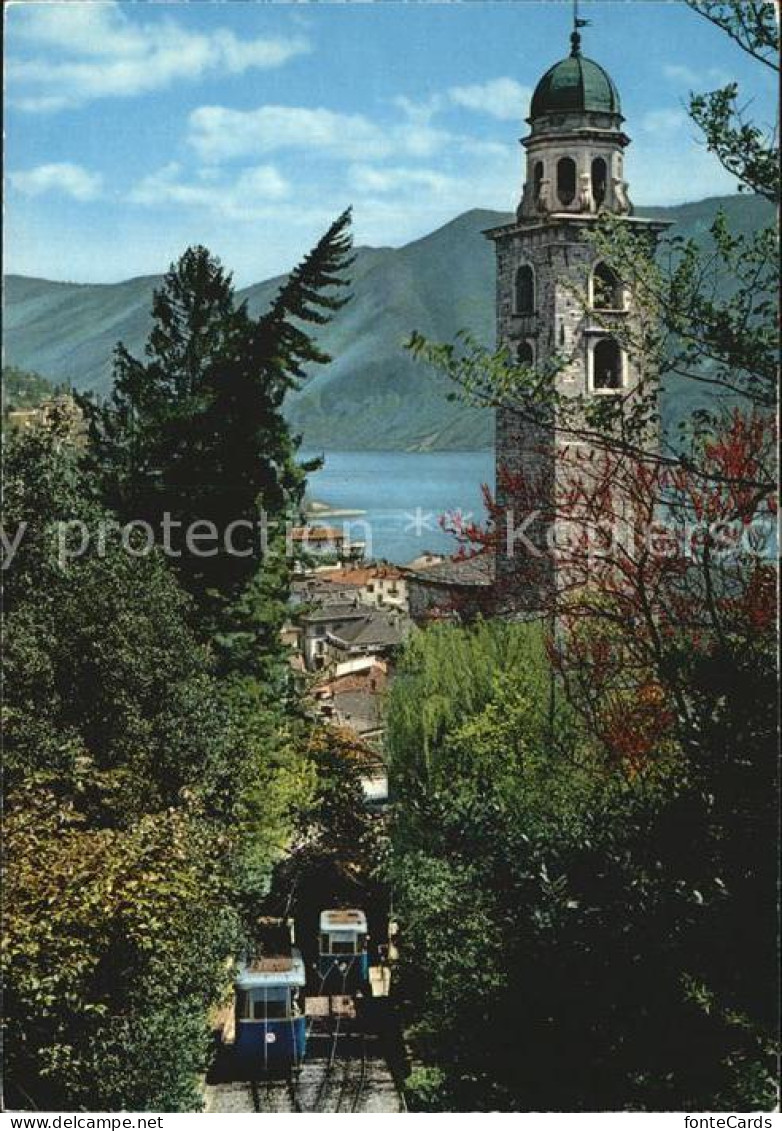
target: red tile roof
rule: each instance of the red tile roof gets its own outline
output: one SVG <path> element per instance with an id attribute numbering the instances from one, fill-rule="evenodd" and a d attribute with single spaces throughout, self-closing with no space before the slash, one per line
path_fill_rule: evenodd
<path id="1" fill-rule="evenodd" d="M 361 692 L 370 691 L 378 693 L 384 691 L 387 681 L 387 664 L 376 664 L 362 672 L 348 673 L 328 679 L 317 685 L 314 692 L 325 692 L 335 695 L 351 692 Z"/>
<path id="2" fill-rule="evenodd" d="M 362 586 L 373 580 L 400 580 L 405 576 L 403 571 L 394 565 L 380 564 L 355 568 L 337 569 L 319 572 L 318 577 L 333 582 Z"/>
<path id="3" fill-rule="evenodd" d="M 308 541 L 312 542 L 323 541 L 330 541 L 339 542 L 344 541 L 344 532 L 334 527 L 322 526 L 313 526 L 307 525 L 292 528 L 292 537 L 294 541 Z"/>

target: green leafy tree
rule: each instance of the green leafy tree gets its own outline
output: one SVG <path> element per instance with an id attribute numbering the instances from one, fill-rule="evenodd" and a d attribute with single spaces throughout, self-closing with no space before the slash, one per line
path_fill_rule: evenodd
<path id="1" fill-rule="evenodd" d="M 190 602 L 177 585 L 161 554 L 143 554 L 143 547 L 131 540 L 124 549 L 115 518 L 92 500 L 81 453 L 56 424 L 29 430 L 9 443 L 4 468 L 6 525 L 13 531 L 26 524 L 20 546 L 4 578 L 6 690 L 6 786 L 12 790 L 28 775 L 63 774 L 74 787 L 80 773 L 105 775 L 103 818 L 109 823 L 133 820 L 139 813 L 176 804 L 182 788 L 198 781 L 203 795 L 218 800 L 222 786 L 219 780 L 219 752 L 223 744 L 217 712 L 218 688 L 209 674 L 207 655 L 187 624 Z"/>
<path id="2" fill-rule="evenodd" d="M 768 964 L 748 979 L 737 968 L 738 929 L 750 908 L 732 876 L 746 866 L 722 814 L 704 794 L 698 771 L 672 747 L 638 768 L 611 760 L 562 705 L 553 747 L 537 689 L 539 647 L 528 626 L 488 626 L 498 645 L 516 631 L 529 649 L 485 651 L 480 687 L 466 699 L 475 632 L 452 627 L 421 635 L 401 663 L 401 681 L 391 693 L 389 725 L 392 782 L 397 798 L 390 869 L 400 927 L 399 993 L 416 1064 L 408 1083 L 411 1104 L 430 1110 L 731 1110 L 774 1105 L 774 1054 L 771 1010 L 747 991 L 768 986 Z M 451 635 L 449 676 L 441 674 L 444 637 Z M 437 726 L 425 711 L 435 701 Z"/>
<path id="3" fill-rule="evenodd" d="M 208 1009 L 227 989 L 227 960 L 238 948 L 244 904 L 267 893 L 274 862 L 286 848 L 312 787 L 312 773 L 292 737 L 289 717 L 270 708 L 254 680 L 236 675 L 217 681 L 207 648 L 196 639 L 189 623 L 191 604 L 159 551 L 147 552 L 142 539 L 123 537 L 115 516 L 93 500 L 83 450 L 72 444 L 69 420 L 54 413 L 49 421 L 13 437 L 4 450 L 5 521 L 10 533 L 27 526 L 4 576 L 4 788 L 7 828 L 3 891 L 6 1076 L 10 1103 L 54 1109 L 190 1110 L 199 1106 L 197 1078 L 208 1062 Z"/>
<path id="4" fill-rule="evenodd" d="M 746 120 L 738 104 L 739 89 L 736 83 L 730 83 L 716 91 L 690 96 L 690 114 L 703 133 L 710 151 L 714 153 L 728 171 L 739 179 L 741 189 L 757 192 L 773 202 L 779 202 L 778 162 L 771 130 L 765 130 L 757 124 Z M 779 29 L 778 12 L 774 4 L 765 0 L 687 0 L 689 7 L 727 34 L 736 44 L 752 58 L 773 72 L 779 71 Z"/>
<path id="5" fill-rule="evenodd" d="M 205 1068 L 209 1052 L 206 1007 L 223 991 L 226 955 L 234 948 L 238 925 L 230 910 L 219 839 L 197 811 L 171 810 L 145 816 L 122 829 L 96 827 L 61 788 L 27 784 L 24 791 L 11 794 L 7 809 L 4 878 L 4 957 L 7 1096 L 14 1106 L 72 1110 L 192 1110 L 198 1108 L 197 1074 Z"/>
<path id="6" fill-rule="evenodd" d="M 377 755 L 348 728 L 305 722 L 298 727 L 297 743 L 306 758 L 311 778 L 311 789 L 301 808 L 298 824 L 289 850 L 276 868 L 270 903 L 277 913 L 293 914 L 297 917 L 299 936 L 305 948 L 319 936 L 319 910 L 331 906 L 359 906 L 369 916 L 370 934 L 374 938 L 387 921 L 388 901 L 383 882 L 382 870 L 387 851 L 387 834 L 383 817 L 367 810 L 362 784 L 362 774 L 377 764 Z"/>

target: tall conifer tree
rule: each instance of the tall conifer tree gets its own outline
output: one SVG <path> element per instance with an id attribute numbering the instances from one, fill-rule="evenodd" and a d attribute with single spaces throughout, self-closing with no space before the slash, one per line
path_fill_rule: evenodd
<path id="1" fill-rule="evenodd" d="M 124 519 L 150 522 L 159 541 L 167 537 L 180 578 L 195 599 L 199 627 L 212 640 L 227 670 L 266 675 L 276 654 L 289 570 L 284 558 L 284 520 L 300 506 L 308 465 L 297 463 L 298 437 L 292 435 L 281 412 L 286 394 L 299 386 L 310 366 L 330 361 L 314 340 L 310 328 L 327 323 L 344 302 L 345 271 L 351 262 L 350 211 L 344 212 L 287 278 L 268 311 L 256 320 L 236 300 L 231 276 L 203 246 L 189 248 L 167 274 L 152 303 L 154 324 L 142 359 L 135 357 L 120 342 L 114 354 L 114 392 L 105 404 L 84 398 L 94 464 L 103 497 Z M 257 528 L 262 515 L 269 521 L 265 550 Z M 226 550 L 225 531 L 230 530 L 233 552 Z M 190 546 L 183 535 L 190 528 Z"/>

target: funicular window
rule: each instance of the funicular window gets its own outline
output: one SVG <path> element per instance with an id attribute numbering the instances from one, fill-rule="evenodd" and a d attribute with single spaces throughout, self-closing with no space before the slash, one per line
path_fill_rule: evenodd
<path id="1" fill-rule="evenodd" d="M 253 991 L 252 1020 L 277 1020 L 286 1018 L 289 1014 L 289 1003 L 290 995 L 288 990 L 279 986 L 265 990 L 261 989 Z"/>
<path id="2" fill-rule="evenodd" d="M 532 344 L 525 340 L 519 343 L 517 350 L 517 360 L 520 365 L 530 366 L 534 365 L 534 352 Z"/>
<path id="3" fill-rule="evenodd" d="M 530 314 L 534 312 L 535 306 L 535 285 L 533 268 L 528 264 L 522 264 L 516 272 L 515 285 L 515 310 L 517 314 Z"/>
<path id="4" fill-rule="evenodd" d="M 617 390 L 621 388 L 621 368 L 622 364 L 621 353 L 617 342 L 611 338 L 604 338 L 597 342 L 594 349 L 593 364 L 593 386 L 595 390 Z"/>
<path id="5" fill-rule="evenodd" d="M 541 190 L 544 174 L 544 166 L 542 160 L 535 163 L 533 171 L 533 193 L 535 202 L 539 201 Z"/>
<path id="6" fill-rule="evenodd" d="M 350 932 L 335 932 L 331 938 L 331 954 L 341 956 L 356 954 L 356 938 L 354 934 Z"/>
<path id="7" fill-rule="evenodd" d="M 332 948 L 332 953 L 335 955 L 353 955 L 355 952 L 355 943 L 349 942 L 351 943 L 334 941 Z"/>
<path id="8" fill-rule="evenodd" d="M 623 290 L 620 281 L 614 272 L 606 263 L 600 262 L 595 268 L 593 274 L 593 305 L 595 309 L 610 310 L 619 310 L 624 308 Z"/>
<path id="9" fill-rule="evenodd" d="M 557 195 L 561 204 L 568 205 L 575 199 L 576 189 L 576 163 L 571 157 L 563 157 L 557 163 Z"/>
<path id="10" fill-rule="evenodd" d="M 601 157 L 597 157 L 592 161 L 591 172 L 591 184 L 593 198 L 598 208 L 605 201 L 607 189 L 607 166 L 605 160 Z"/>

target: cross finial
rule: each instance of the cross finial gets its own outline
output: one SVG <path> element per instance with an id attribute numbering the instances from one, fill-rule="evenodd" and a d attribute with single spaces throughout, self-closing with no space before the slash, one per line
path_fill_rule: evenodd
<path id="1" fill-rule="evenodd" d="M 580 55 L 581 47 L 581 37 L 579 29 L 590 25 L 590 21 L 579 18 L 578 11 L 578 0 L 573 0 L 573 31 L 570 36 L 571 44 L 571 55 L 576 56 Z"/>

